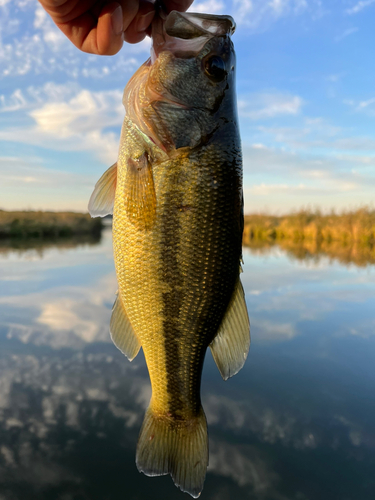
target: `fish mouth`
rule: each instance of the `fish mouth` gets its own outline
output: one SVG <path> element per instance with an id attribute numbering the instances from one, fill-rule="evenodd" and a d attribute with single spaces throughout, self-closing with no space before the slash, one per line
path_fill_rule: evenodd
<path id="1" fill-rule="evenodd" d="M 174 54 L 179 53 L 180 57 L 184 52 L 187 56 L 191 57 L 198 54 L 208 40 L 213 37 L 232 35 L 236 27 L 235 22 L 231 16 L 227 15 L 217 15 L 172 11 L 168 15 L 159 3 L 156 9 L 157 12 L 152 24 L 151 34 L 152 38 L 151 63 L 154 63 L 161 52 L 168 51 Z"/>
<path id="2" fill-rule="evenodd" d="M 153 21 L 151 31 L 152 45 L 151 49 L 150 66 L 154 65 L 162 52 L 168 52 L 175 56 L 182 57 L 193 57 L 198 54 L 210 38 L 221 36 L 232 35 L 236 28 L 235 22 L 231 16 L 227 15 L 218 15 L 172 11 L 168 14 L 163 7 L 162 2 L 158 1 L 156 5 L 156 15 Z M 154 96 L 156 101 L 163 101 L 184 109 L 190 109 L 192 106 L 188 106 L 165 89 L 160 93 L 149 86 L 147 90 L 150 97 Z"/>

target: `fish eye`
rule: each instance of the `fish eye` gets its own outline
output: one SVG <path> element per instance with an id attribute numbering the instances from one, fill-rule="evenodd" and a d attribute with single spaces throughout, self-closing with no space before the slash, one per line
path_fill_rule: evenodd
<path id="1" fill-rule="evenodd" d="M 226 77 L 227 73 L 224 60 L 220 56 L 214 55 L 205 61 L 204 68 L 205 72 L 210 79 L 216 82 L 220 82 Z"/>

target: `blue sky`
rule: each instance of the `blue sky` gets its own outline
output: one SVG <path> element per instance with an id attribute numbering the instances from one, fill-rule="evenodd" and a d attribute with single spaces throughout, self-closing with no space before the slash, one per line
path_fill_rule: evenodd
<path id="1" fill-rule="evenodd" d="M 374 204 L 375 194 L 375 69 L 374 58 L 375 0 L 209 0 L 195 2 L 190 10 L 233 15 L 238 25 L 233 39 L 237 54 L 237 91 L 244 157 L 245 211 L 281 213 L 302 207 L 312 207 L 345 209 Z M 117 56 L 103 57 L 81 53 L 62 35 L 35 0 L 0 0 L 0 209 L 21 209 L 85 210 L 94 185 L 104 170 L 116 160 L 120 130 L 124 113 L 121 101 L 124 86 L 139 65 L 149 56 L 149 40 L 136 45 L 125 45 Z"/>

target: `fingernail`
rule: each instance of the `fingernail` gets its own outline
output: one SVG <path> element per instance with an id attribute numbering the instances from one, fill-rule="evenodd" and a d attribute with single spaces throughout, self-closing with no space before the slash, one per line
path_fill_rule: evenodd
<path id="1" fill-rule="evenodd" d="M 123 17 L 122 10 L 121 6 L 118 6 L 113 12 L 111 15 L 111 23 L 113 32 L 117 35 L 121 34 L 123 31 Z"/>
<path id="2" fill-rule="evenodd" d="M 137 32 L 141 32 L 146 30 L 148 28 L 152 21 L 155 14 L 155 12 L 154 10 L 140 17 L 137 23 L 137 27 L 136 28 Z"/>

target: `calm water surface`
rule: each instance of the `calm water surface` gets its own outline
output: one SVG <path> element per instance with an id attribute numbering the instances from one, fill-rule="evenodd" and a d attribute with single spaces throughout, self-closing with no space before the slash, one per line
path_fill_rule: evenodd
<path id="1" fill-rule="evenodd" d="M 202 397 L 210 431 L 210 465 L 201 499 L 224 500 L 245 499 L 278 500 L 374 500 L 375 493 L 375 266 L 344 265 L 327 258 L 297 260 L 275 247 L 268 250 L 244 250 L 245 270 L 243 279 L 252 325 L 252 344 L 248 360 L 243 370 L 228 382 L 223 382 L 209 352 L 204 367 Z M 190 497 L 176 489 L 169 477 L 149 478 L 138 472 L 135 465 L 135 447 L 144 412 L 150 398 L 150 385 L 142 353 L 130 364 L 109 340 L 108 327 L 116 288 L 110 232 L 106 230 L 100 244 L 61 245 L 22 250 L 0 248 L 0 500 L 176 500 Z"/>

